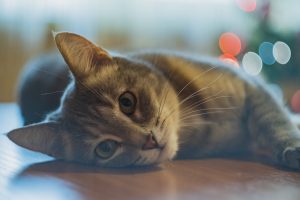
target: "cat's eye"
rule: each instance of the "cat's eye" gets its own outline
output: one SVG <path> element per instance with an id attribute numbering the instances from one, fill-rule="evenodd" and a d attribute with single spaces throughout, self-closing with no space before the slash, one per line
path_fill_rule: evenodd
<path id="1" fill-rule="evenodd" d="M 130 92 L 126 92 L 122 94 L 119 98 L 119 105 L 122 112 L 127 115 L 133 114 L 135 110 L 136 106 L 136 97 Z"/>
<path id="2" fill-rule="evenodd" d="M 95 153 L 102 159 L 107 159 L 114 155 L 114 154 L 119 147 L 120 147 L 120 143 L 113 140 L 106 140 L 101 142 L 96 146 Z"/>

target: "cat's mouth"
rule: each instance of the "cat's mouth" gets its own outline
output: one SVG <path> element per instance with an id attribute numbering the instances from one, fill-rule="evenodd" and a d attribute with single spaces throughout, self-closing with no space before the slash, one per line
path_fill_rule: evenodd
<path id="1" fill-rule="evenodd" d="M 168 142 L 164 141 L 163 138 L 158 139 L 153 133 L 154 132 L 150 132 L 146 137 L 143 145 L 139 154 L 139 158 L 135 161 L 133 165 L 140 166 L 158 164 L 164 161 L 169 159 L 169 146 Z"/>

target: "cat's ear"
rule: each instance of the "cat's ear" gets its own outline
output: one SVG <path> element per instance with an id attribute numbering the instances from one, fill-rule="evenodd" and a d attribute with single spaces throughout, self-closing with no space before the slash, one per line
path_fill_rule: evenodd
<path id="1" fill-rule="evenodd" d="M 10 140 L 19 145 L 25 148 L 47 154 L 54 157 L 59 158 L 63 158 L 64 152 L 65 152 L 62 135 L 62 128 L 58 123 L 54 122 L 44 122 L 40 123 L 34 124 L 20 128 L 10 131 L 7 135 Z"/>
<path id="2" fill-rule="evenodd" d="M 81 36 L 73 33 L 65 32 L 60 32 L 58 33 L 53 33 L 56 44 L 58 48 L 75 77 L 78 78 L 85 77 L 94 72 L 98 68 L 103 65 L 107 65 L 111 64 L 113 59 L 108 52 L 92 43 L 92 42 Z"/>

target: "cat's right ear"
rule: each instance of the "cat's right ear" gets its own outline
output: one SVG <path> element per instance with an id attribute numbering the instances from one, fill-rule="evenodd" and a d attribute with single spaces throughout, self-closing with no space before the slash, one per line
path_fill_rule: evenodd
<path id="1" fill-rule="evenodd" d="M 55 122 L 44 122 L 40 123 L 34 124 L 13 130 L 7 133 L 8 138 L 17 144 L 25 148 L 47 154 L 54 157 L 59 158 L 64 158 L 65 151 L 65 147 L 64 142 L 62 135 L 63 131 L 61 125 Z"/>
<path id="2" fill-rule="evenodd" d="M 103 65 L 108 65 L 112 63 L 113 59 L 108 52 L 92 43 L 92 42 L 81 36 L 73 33 L 64 32 L 53 33 L 56 44 L 64 59 L 68 65 L 75 78 L 83 78 L 95 72 L 95 70 L 99 70 L 99 67 Z"/>

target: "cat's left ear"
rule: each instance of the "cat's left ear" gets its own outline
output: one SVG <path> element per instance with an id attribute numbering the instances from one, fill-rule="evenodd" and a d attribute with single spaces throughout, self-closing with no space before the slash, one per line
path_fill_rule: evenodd
<path id="1" fill-rule="evenodd" d="M 10 140 L 19 145 L 25 148 L 47 154 L 54 157 L 59 158 L 64 158 L 64 153 L 65 153 L 63 137 L 62 138 L 63 131 L 59 123 L 53 122 L 44 122 L 40 123 L 34 124 L 20 128 L 10 131 L 7 135 Z"/>
<path id="2" fill-rule="evenodd" d="M 109 53 L 103 49 L 97 46 L 93 43 L 85 38 L 79 35 L 73 33 L 65 32 L 61 32 L 57 33 L 54 33 L 54 37 L 56 44 L 64 59 L 68 65 L 75 78 L 82 78 L 86 77 L 91 74 L 97 70 L 102 66 L 112 64 L 113 59 Z"/>

